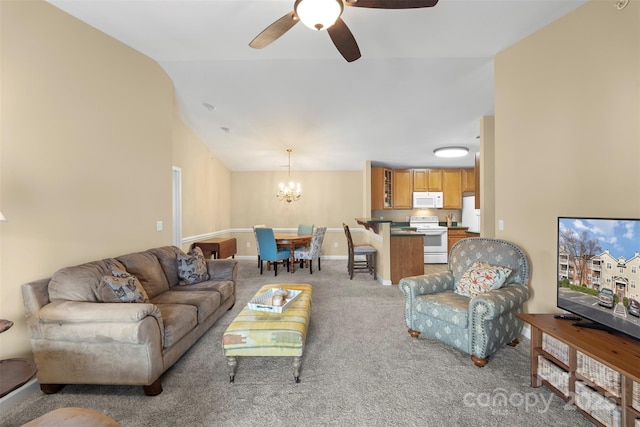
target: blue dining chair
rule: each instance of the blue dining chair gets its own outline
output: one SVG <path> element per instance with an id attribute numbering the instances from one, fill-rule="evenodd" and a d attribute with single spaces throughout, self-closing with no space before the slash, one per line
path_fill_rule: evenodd
<path id="1" fill-rule="evenodd" d="M 288 248 L 282 249 L 278 249 L 272 228 L 255 228 L 255 231 L 259 248 L 260 274 L 263 273 L 263 261 L 272 262 L 274 266 L 275 276 L 277 276 L 277 267 L 279 262 L 286 262 L 287 271 L 289 271 L 290 250 Z"/>
<path id="2" fill-rule="evenodd" d="M 255 230 L 257 228 L 264 228 L 267 226 L 263 224 L 259 224 L 254 226 L 254 235 L 256 242 L 256 246 L 258 261 L 258 266 L 260 269 L 261 265 L 260 256 L 259 244 Z"/>

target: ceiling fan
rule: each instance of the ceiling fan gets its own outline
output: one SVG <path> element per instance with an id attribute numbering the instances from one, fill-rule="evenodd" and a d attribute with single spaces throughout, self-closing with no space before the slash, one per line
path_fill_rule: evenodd
<path id="1" fill-rule="evenodd" d="M 349 62 L 355 61 L 361 57 L 360 50 L 352 33 L 340 17 L 343 11 L 344 6 L 385 9 L 403 9 L 432 7 L 436 5 L 439 0 L 296 0 L 294 4 L 294 10 L 288 13 L 268 26 L 249 43 L 250 47 L 258 49 L 263 48 L 278 39 L 300 21 L 310 28 L 320 31 L 326 29 L 335 46 L 344 58 Z"/>

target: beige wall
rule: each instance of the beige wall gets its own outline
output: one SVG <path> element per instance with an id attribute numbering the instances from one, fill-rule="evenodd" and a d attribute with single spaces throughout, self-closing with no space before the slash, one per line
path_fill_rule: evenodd
<path id="1" fill-rule="evenodd" d="M 257 172 L 232 172 L 231 187 L 231 226 L 238 241 L 238 250 L 239 256 L 249 255 L 256 256 L 255 241 L 251 227 L 257 224 L 264 224 L 275 229 L 295 229 L 299 223 L 306 223 L 328 227 L 323 246 L 323 254 L 329 256 L 346 256 L 346 240 L 342 227 L 342 223 L 358 228 L 354 218 L 362 216 L 363 193 L 362 178 L 364 171 L 291 171 L 291 179 L 296 182 L 300 182 L 302 186 L 302 197 L 299 201 L 289 203 L 277 200 L 276 195 L 279 183 L 287 181 L 287 171 L 261 171 Z M 354 240 L 361 238 L 356 230 Z M 251 245 L 248 249 L 246 243 Z"/>
<path id="2" fill-rule="evenodd" d="M 182 237 L 188 239 L 218 230 L 226 230 L 230 228 L 230 201 L 231 173 L 211 152 L 193 132 L 182 121 L 176 121 L 174 127 L 173 165 L 181 169 L 182 177 Z M 188 250 L 189 243 L 182 248 Z"/>
<path id="3" fill-rule="evenodd" d="M 30 348 L 25 325 L 20 285 L 32 280 L 48 277 L 61 267 L 172 243 L 172 165 L 183 169 L 185 233 L 198 234 L 229 226 L 229 173 L 176 117 L 172 82 L 156 62 L 42 1 L 4 1 L 0 3 L 1 54 L 0 83 L 0 210 L 9 221 L 0 224 L 0 317 L 15 321 L 15 326 L 0 336 L 0 359 L 29 356 Z M 156 221 L 164 221 L 164 231 L 156 232 Z"/>
<path id="4" fill-rule="evenodd" d="M 535 295 L 528 305 L 528 312 L 552 312 L 556 305 L 556 239 L 557 217 L 562 215 L 640 217 L 640 8 L 640 1 L 631 1 L 624 10 L 618 11 L 611 2 L 592 1 L 497 55 L 495 69 L 495 225 L 498 219 L 504 219 L 505 231 L 496 230 L 496 236 L 517 242 L 527 251 L 532 263 L 532 288 Z"/>

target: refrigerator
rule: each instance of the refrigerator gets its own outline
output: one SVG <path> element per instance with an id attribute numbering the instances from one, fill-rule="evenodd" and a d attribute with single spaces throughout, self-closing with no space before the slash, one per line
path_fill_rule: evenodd
<path id="1" fill-rule="evenodd" d="M 461 225 L 464 227 L 468 227 L 468 232 L 480 232 L 480 209 L 475 209 L 475 196 L 464 196 L 462 206 L 462 221 Z"/>

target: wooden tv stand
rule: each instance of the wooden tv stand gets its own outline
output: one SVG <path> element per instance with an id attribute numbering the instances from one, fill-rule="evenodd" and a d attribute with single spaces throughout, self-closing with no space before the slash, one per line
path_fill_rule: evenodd
<path id="1" fill-rule="evenodd" d="M 623 427 L 632 427 L 636 425 L 636 419 L 640 419 L 640 342 L 622 334 L 572 326 L 574 321 L 554 318 L 554 314 L 517 314 L 519 318 L 531 325 L 531 387 L 539 387 L 545 385 L 599 426 L 619 425 Z M 620 423 L 599 421 L 595 415 L 580 408 L 577 403 L 585 391 L 599 397 L 601 404 L 608 398 L 615 402 L 620 410 Z M 604 386 L 599 380 L 594 380 L 594 376 L 604 378 L 604 382 L 610 383 L 619 377 L 620 392 L 610 392 L 611 385 Z M 554 348 L 566 349 L 566 356 L 554 357 Z M 566 379 L 554 385 L 549 377 Z M 549 364 L 555 375 L 548 375 L 544 379 Z M 585 362 L 591 366 L 589 374 L 585 374 Z M 541 361 L 545 366 L 539 366 L 539 356 L 544 357 Z M 602 368 L 597 362 L 611 369 Z M 598 407 L 590 406 L 598 412 Z M 634 400 L 634 387 L 636 391 Z"/>

